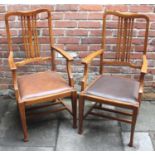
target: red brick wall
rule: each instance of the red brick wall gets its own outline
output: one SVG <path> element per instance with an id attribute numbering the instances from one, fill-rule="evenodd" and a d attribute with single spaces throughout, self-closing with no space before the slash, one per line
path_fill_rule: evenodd
<path id="1" fill-rule="evenodd" d="M 145 92 L 152 92 L 155 85 L 154 81 L 155 77 L 154 73 L 155 73 L 155 40 L 155 5 L 74 5 L 76 4 L 69 5 L 64 5 L 4 5 L 0 5 L 0 90 L 11 88 L 11 74 L 7 64 L 8 51 L 6 35 L 5 29 L 4 16 L 7 11 L 27 10 L 39 8 L 44 7 L 48 8 L 52 10 L 53 20 L 53 28 L 55 39 L 55 45 L 61 47 L 65 50 L 73 55 L 75 60 L 74 62 L 73 71 L 77 86 L 78 86 L 80 81 L 83 74 L 83 66 L 80 64 L 81 58 L 85 56 L 90 52 L 94 50 L 100 49 L 101 43 L 102 15 L 105 9 L 110 10 L 128 11 L 133 12 L 137 12 L 147 14 L 150 18 L 150 27 L 148 47 L 148 51 L 147 55 L 149 60 L 149 69 L 145 79 Z M 41 28 L 41 34 L 43 37 L 42 41 L 45 43 L 45 50 L 46 48 L 46 38 L 47 32 L 46 25 L 42 21 Z M 64 60 L 59 57 L 58 62 L 58 71 L 65 73 Z M 14 25 L 13 32 L 13 36 L 18 36 L 20 32 L 16 26 L 16 19 L 12 19 L 12 24 Z M 136 40 L 136 45 L 135 52 L 141 51 L 141 37 L 137 37 Z M 99 62 L 95 61 L 91 70 L 93 74 L 92 75 L 96 74 L 98 67 L 95 65 Z M 20 43 L 17 39 L 15 45 L 15 50 L 20 52 L 21 48 L 19 48 Z M 119 71 L 118 68 L 112 67 L 106 70 L 112 73 Z M 51 66 L 47 65 L 40 65 L 39 68 L 43 69 Z M 141 36 L 143 33 L 143 31 L 137 30 L 137 36 Z M 36 66 L 32 66 L 31 70 L 28 71 L 32 72 L 36 70 Z M 143 28 L 143 24 L 137 24 L 137 28 Z M 136 72 L 132 72 L 133 77 L 137 77 Z M 109 49 L 111 49 L 110 45 L 113 40 L 109 40 Z M 139 59 L 138 53 L 134 58 Z"/>

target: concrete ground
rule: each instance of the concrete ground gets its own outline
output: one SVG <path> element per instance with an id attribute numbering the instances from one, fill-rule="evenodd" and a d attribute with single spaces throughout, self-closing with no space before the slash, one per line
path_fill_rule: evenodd
<path id="1" fill-rule="evenodd" d="M 28 150 L 47 151 L 70 151 L 81 150 L 92 151 L 90 150 L 99 151 L 97 150 L 104 151 L 108 150 L 111 151 L 123 150 L 138 151 L 150 151 L 155 150 L 155 102 L 143 101 L 139 114 L 136 129 L 135 136 L 134 147 L 128 147 L 130 126 L 124 123 L 120 123 L 115 121 L 88 116 L 84 123 L 84 131 L 82 135 L 77 134 L 77 129 L 72 129 L 72 120 L 70 114 L 66 111 L 61 112 L 47 115 L 43 117 L 32 118 L 27 120 L 28 126 L 29 138 L 29 142 L 25 143 L 22 140 L 23 136 L 22 132 L 18 113 L 15 100 L 9 98 L 5 96 L 0 96 L 0 150 L 6 151 L 10 150 L 14 150 L 16 151 L 20 150 L 24 151 Z M 88 108 L 91 103 L 87 103 L 87 108 Z"/>

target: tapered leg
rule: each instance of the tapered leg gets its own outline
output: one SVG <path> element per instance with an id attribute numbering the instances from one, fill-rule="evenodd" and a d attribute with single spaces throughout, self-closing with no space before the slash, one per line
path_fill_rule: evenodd
<path id="1" fill-rule="evenodd" d="M 79 128 L 78 133 L 81 134 L 82 134 L 83 130 L 83 121 L 84 117 L 83 119 L 84 111 L 84 100 L 83 96 L 80 96 L 79 101 Z"/>
<path id="2" fill-rule="evenodd" d="M 73 128 L 77 128 L 77 95 L 76 91 L 72 93 L 72 105 L 73 119 Z"/>
<path id="3" fill-rule="evenodd" d="M 19 110 L 21 122 L 23 130 L 24 136 L 24 142 L 27 142 L 28 140 L 28 134 L 26 121 L 25 108 L 25 107 L 24 103 L 20 103 L 19 106 Z"/>
<path id="4" fill-rule="evenodd" d="M 138 113 L 138 109 L 137 108 L 133 110 L 132 122 L 131 127 L 130 140 L 129 144 L 128 144 L 131 148 L 133 146 L 133 142 L 135 129 L 136 122 Z"/>

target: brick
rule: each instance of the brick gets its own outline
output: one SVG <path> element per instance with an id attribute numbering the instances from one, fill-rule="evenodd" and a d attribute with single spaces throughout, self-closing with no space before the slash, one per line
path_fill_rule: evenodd
<path id="1" fill-rule="evenodd" d="M 37 27 L 40 28 L 47 28 L 48 26 L 48 22 L 46 21 L 47 22 L 43 21 L 39 21 L 41 22 L 37 22 Z"/>
<path id="2" fill-rule="evenodd" d="M 0 5 L 0 13 L 4 13 L 6 10 L 5 9 L 5 5 Z"/>
<path id="3" fill-rule="evenodd" d="M 84 43 L 85 44 L 101 44 L 101 38 L 85 38 L 81 40 L 82 44 Z"/>
<path id="4" fill-rule="evenodd" d="M 58 28 L 72 28 L 77 27 L 77 22 L 75 21 L 55 21 L 55 27 Z"/>
<path id="5" fill-rule="evenodd" d="M 24 5 L 16 4 L 14 5 L 8 5 L 7 7 L 8 11 L 27 11 L 31 9 L 30 6 L 31 5 Z"/>
<path id="6" fill-rule="evenodd" d="M 141 22 L 137 23 L 134 23 L 134 27 L 138 29 L 145 29 L 146 27 L 146 23 L 144 21 L 143 23 Z"/>
<path id="7" fill-rule="evenodd" d="M 153 68 L 149 68 L 148 71 L 148 73 L 153 74 L 155 74 L 155 69 Z"/>
<path id="8" fill-rule="evenodd" d="M 78 38 L 62 37 L 60 38 L 58 38 L 57 41 L 58 44 L 78 44 L 80 39 Z"/>
<path id="9" fill-rule="evenodd" d="M 71 44 L 67 44 L 65 50 L 74 51 L 74 52 L 77 51 L 86 51 L 87 49 L 87 45 L 83 45 Z"/>
<path id="10" fill-rule="evenodd" d="M 30 9 L 35 10 L 35 9 L 44 8 L 48 9 L 52 11 L 54 10 L 54 6 L 52 5 L 32 5 L 31 4 Z"/>
<path id="11" fill-rule="evenodd" d="M 97 45 L 90 45 L 89 48 L 90 51 L 95 51 L 101 49 L 101 45 L 99 44 L 95 44 Z"/>
<path id="12" fill-rule="evenodd" d="M 80 5 L 80 11 L 102 11 L 102 6 L 100 5 Z"/>
<path id="13" fill-rule="evenodd" d="M 63 29 L 64 30 L 60 29 L 54 29 L 53 32 L 54 36 L 64 36 L 64 34 L 65 30 Z"/>
<path id="14" fill-rule="evenodd" d="M 3 29 L 5 28 L 5 24 L 4 21 L 0 21 L 0 29 L 4 28 Z"/>
<path id="15" fill-rule="evenodd" d="M 4 21 L 5 19 L 5 14 L 0 14 L 0 21 Z M 14 21 L 15 19 L 14 15 L 13 17 L 12 15 L 9 19 L 9 21 Z"/>
<path id="16" fill-rule="evenodd" d="M 103 13 L 89 13 L 88 16 L 88 20 L 102 20 L 103 18 Z"/>
<path id="17" fill-rule="evenodd" d="M 2 29 L 4 30 L 0 30 L 0 36 L 5 37 L 6 35 L 6 30 Z M 12 30 L 10 32 L 12 37 L 13 36 L 17 36 L 17 34 L 18 34 L 16 30 Z"/>
<path id="18" fill-rule="evenodd" d="M 20 22 L 11 21 L 10 23 L 9 23 L 11 28 L 17 28 L 21 27 Z"/>
<path id="19" fill-rule="evenodd" d="M 50 42 L 49 38 L 47 37 L 40 37 L 42 38 L 38 38 L 38 41 L 43 44 L 49 44 Z"/>
<path id="20" fill-rule="evenodd" d="M 74 30 L 66 30 L 66 35 L 69 36 L 87 36 L 88 34 L 88 30 L 81 30 L 78 29 Z"/>
<path id="21" fill-rule="evenodd" d="M 106 10 L 117 11 L 127 12 L 128 10 L 128 5 L 105 5 L 105 8 Z"/>
<path id="22" fill-rule="evenodd" d="M 63 5 L 57 4 L 55 10 L 56 11 L 78 11 L 78 5 L 74 4 L 69 4 Z"/>
<path id="23" fill-rule="evenodd" d="M 106 28 L 109 29 L 116 29 L 117 27 L 117 22 L 111 21 L 106 23 Z"/>
<path id="24" fill-rule="evenodd" d="M 79 13 L 75 12 L 77 13 L 71 12 L 73 13 L 65 13 L 64 15 L 64 19 L 67 20 L 78 20 L 87 19 L 87 13 Z"/>
<path id="25" fill-rule="evenodd" d="M 150 25 L 150 29 L 155 29 L 155 23 L 151 23 Z"/>
<path id="26" fill-rule="evenodd" d="M 106 38 L 106 43 L 109 44 L 116 44 L 117 39 L 115 38 Z"/>
<path id="27" fill-rule="evenodd" d="M 0 38 L 0 44 L 7 44 L 8 42 L 7 43 L 7 38 Z"/>
<path id="28" fill-rule="evenodd" d="M 101 36 L 102 34 L 102 30 L 90 30 L 89 35 L 92 36 Z"/>
<path id="29" fill-rule="evenodd" d="M 89 55 L 91 53 L 87 51 L 80 51 L 78 54 L 79 58 L 83 58 Z M 81 63 L 80 61 L 79 64 Z"/>
<path id="30" fill-rule="evenodd" d="M 100 28 L 101 27 L 101 23 L 99 22 L 87 22 L 83 21 L 85 22 L 79 22 L 78 27 L 81 28 Z"/>
<path id="31" fill-rule="evenodd" d="M 139 39 L 141 38 L 137 39 L 139 38 L 133 38 L 132 43 L 137 45 L 141 44 L 139 45 L 144 44 L 144 39 Z"/>
<path id="32" fill-rule="evenodd" d="M 149 18 L 151 22 L 154 22 L 155 20 L 155 14 L 153 13 L 149 14 L 146 14 Z"/>
<path id="33" fill-rule="evenodd" d="M 132 12 L 153 12 L 154 10 L 154 6 L 150 5 L 129 5 L 129 11 Z"/>
<path id="34" fill-rule="evenodd" d="M 55 12 L 53 13 L 52 14 L 52 19 L 57 20 L 63 20 L 64 13 L 59 13 Z"/>

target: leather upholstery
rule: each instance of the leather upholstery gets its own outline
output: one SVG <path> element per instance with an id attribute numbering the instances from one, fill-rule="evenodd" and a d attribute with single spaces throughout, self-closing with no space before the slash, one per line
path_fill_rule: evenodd
<path id="1" fill-rule="evenodd" d="M 86 94 L 89 94 L 105 98 L 123 102 L 132 103 L 137 103 L 138 93 L 139 87 L 139 83 L 138 81 L 125 78 L 121 77 L 113 76 L 109 76 L 103 75 L 89 87 L 88 88 L 86 91 Z"/>
<path id="2" fill-rule="evenodd" d="M 50 95 L 58 93 L 65 91 L 71 90 L 72 88 L 67 83 L 58 73 L 51 71 L 47 71 L 43 72 L 40 72 L 32 74 L 19 76 L 17 79 L 17 83 L 19 88 L 20 96 L 23 101 L 27 101 L 26 100 L 31 98 L 40 97 L 48 95 Z"/>

